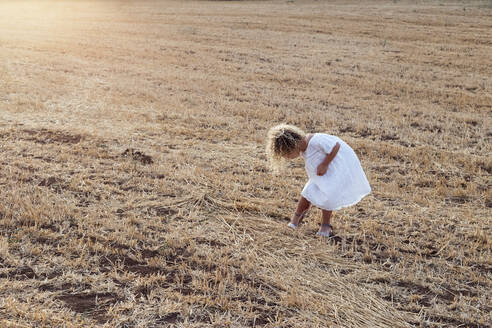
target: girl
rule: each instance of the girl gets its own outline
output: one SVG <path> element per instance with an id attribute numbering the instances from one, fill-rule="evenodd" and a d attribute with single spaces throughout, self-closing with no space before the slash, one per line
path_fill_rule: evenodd
<path id="1" fill-rule="evenodd" d="M 306 134 L 301 130 L 294 126 L 282 124 L 269 129 L 266 150 L 273 167 L 276 171 L 286 159 L 294 159 L 301 156 L 305 159 L 305 168 L 309 179 L 301 193 L 297 208 L 288 226 L 295 229 L 301 222 L 311 204 L 322 209 L 322 223 L 317 235 L 328 237 L 333 236 L 333 228 L 330 223 L 332 211 L 356 204 L 372 191 L 358 158 L 353 149 L 338 137 L 322 133 Z"/>

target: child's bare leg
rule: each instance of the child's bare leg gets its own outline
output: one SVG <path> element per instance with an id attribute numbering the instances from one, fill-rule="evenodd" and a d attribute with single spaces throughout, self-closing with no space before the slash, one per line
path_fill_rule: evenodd
<path id="1" fill-rule="evenodd" d="M 297 226 L 302 219 L 309 208 L 311 204 L 310 203 L 307 199 L 302 196 L 301 196 L 300 200 L 299 198 L 297 209 L 290 222 L 291 223 L 296 226 Z"/>
<path id="2" fill-rule="evenodd" d="M 322 217 L 321 228 L 320 226 L 319 232 L 324 233 L 331 233 L 332 228 L 331 225 L 331 221 L 332 211 L 322 210 Z"/>

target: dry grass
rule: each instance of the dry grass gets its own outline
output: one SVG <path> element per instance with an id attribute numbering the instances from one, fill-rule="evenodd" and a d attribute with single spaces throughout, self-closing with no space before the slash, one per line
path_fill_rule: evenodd
<path id="1" fill-rule="evenodd" d="M 492 322 L 491 260 L 492 12 L 489 2 L 317 1 L 192 2 L 188 1 L 12 1 L 0 1 L 0 322 L 2 327 L 75 327 L 103 325 L 110 327 L 328 327 L 486 327 Z M 320 212 L 312 211 L 301 231 L 292 232 L 285 227 L 305 180 L 302 163 L 297 160 L 283 178 L 269 174 L 263 148 L 267 128 L 280 122 L 296 124 L 308 131 L 325 131 L 342 137 L 359 153 L 374 192 L 356 206 L 336 213 L 334 224 L 338 236 L 329 242 L 315 237 Z"/>

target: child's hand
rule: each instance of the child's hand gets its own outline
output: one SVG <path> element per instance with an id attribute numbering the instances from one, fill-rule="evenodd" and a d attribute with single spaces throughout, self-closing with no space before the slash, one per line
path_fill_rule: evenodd
<path id="1" fill-rule="evenodd" d="M 326 155 L 325 159 L 318 165 L 317 170 L 317 175 L 319 176 L 323 176 L 326 172 L 328 168 L 329 165 L 334 158 L 337 154 L 340 148 L 340 143 L 337 142 L 330 153 Z"/>
<path id="2" fill-rule="evenodd" d="M 321 164 L 317 167 L 317 174 L 318 176 L 322 176 L 327 172 L 328 166 L 329 165 L 324 165 L 323 163 Z"/>

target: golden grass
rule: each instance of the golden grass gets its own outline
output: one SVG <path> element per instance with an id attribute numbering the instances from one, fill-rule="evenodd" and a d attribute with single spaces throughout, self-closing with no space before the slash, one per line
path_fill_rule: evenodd
<path id="1" fill-rule="evenodd" d="M 0 322 L 2 327 L 166 327 L 328 327 L 446 327 L 450 326 L 485 327 L 491 323 L 491 226 L 492 10 L 488 2 L 320 1 L 250 1 L 218 2 L 194 1 L 12 1 L 0 1 Z M 263 143 L 268 128 L 281 122 L 295 124 L 309 132 L 322 131 L 340 136 L 358 152 L 374 191 L 358 205 L 336 213 L 334 221 L 337 237 L 329 241 L 315 238 L 320 213 L 313 209 L 300 231 L 290 231 L 286 226 L 306 178 L 301 161 L 294 162 L 284 176 L 273 176 L 268 172 Z"/>

